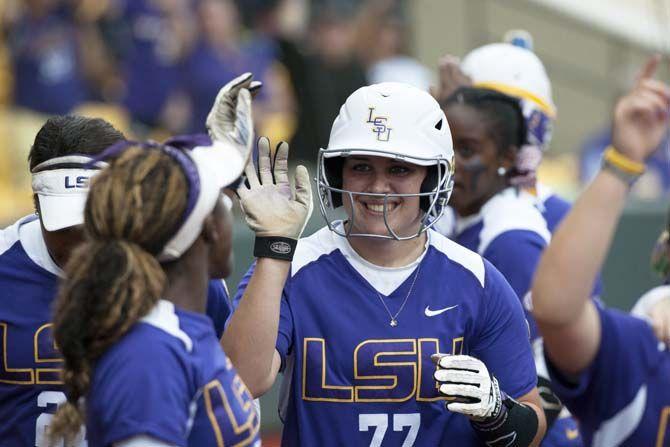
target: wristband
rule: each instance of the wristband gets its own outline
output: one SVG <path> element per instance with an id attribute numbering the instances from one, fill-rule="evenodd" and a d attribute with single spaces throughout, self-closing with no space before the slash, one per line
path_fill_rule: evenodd
<path id="1" fill-rule="evenodd" d="M 628 185 L 630 188 L 640 176 L 640 174 L 632 174 L 625 171 L 621 169 L 616 165 L 615 165 L 608 160 L 603 157 L 601 165 L 601 169 L 604 169 L 611 173 Z"/>
<path id="2" fill-rule="evenodd" d="M 471 421 L 472 426 L 479 436 L 488 446 L 497 447 L 507 446 L 524 447 L 530 446 L 537 432 L 539 423 L 537 415 L 533 409 L 525 405 L 519 403 L 510 397 L 506 397 L 503 401 L 502 409 L 496 417 L 483 421 Z"/>
<path id="3" fill-rule="evenodd" d="M 601 168 L 606 169 L 620 179 L 630 186 L 645 172 L 645 165 L 630 159 L 616 150 L 613 146 L 609 146 L 603 154 Z"/>
<path id="4" fill-rule="evenodd" d="M 645 164 L 632 160 L 620 152 L 610 145 L 606 149 L 603 154 L 603 162 L 606 162 L 610 165 L 630 175 L 634 175 L 639 176 L 645 172 Z"/>
<path id="5" fill-rule="evenodd" d="M 295 239 L 277 236 L 262 237 L 258 236 L 255 238 L 254 251 L 254 257 L 259 258 L 264 257 L 288 261 L 292 261 L 296 246 L 297 246 L 297 240 Z"/>

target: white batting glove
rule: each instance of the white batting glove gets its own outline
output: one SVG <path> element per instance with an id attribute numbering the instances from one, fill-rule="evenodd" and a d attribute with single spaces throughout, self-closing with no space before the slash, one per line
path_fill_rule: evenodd
<path id="1" fill-rule="evenodd" d="M 295 192 L 291 187 L 288 175 L 288 159 L 289 145 L 285 142 L 280 142 L 276 149 L 274 163 L 272 163 L 270 153 L 270 142 L 265 136 L 258 139 L 259 156 L 258 160 L 259 170 L 258 175 L 252 161 L 249 162 L 245 171 L 249 186 L 242 184 L 237 191 L 240 198 L 240 204 L 248 225 L 255 232 L 257 237 L 281 237 L 298 240 L 303 231 L 312 211 L 312 195 L 309 174 L 306 168 L 301 165 L 296 168 L 295 177 Z"/>
<path id="2" fill-rule="evenodd" d="M 437 369 L 433 376 L 439 385 L 439 393 L 452 399 L 445 404 L 448 410 L 454 412 L 461 413 L 474 419 L 481 420 L 498 416 L 502 405 L 502 396 L 496 379 L 490 375 L 484 363 L 478 359 L 470 356 L 464 355 L 435 354 L 431 357 L 437 364 Z"/>
<path id="3" fill-rule="evenodd" d="M 206 126 L 209 134 L 213 141 L 223 142 L 237 149 L 246 161 L 251 153 L 254 139 L 251 105 L 251 98 L 263 85 L 257 81 L 252 81 L 253 75 L 249 73 L 245 73 L 229 82 L 219 91 L 206 120 Z"/>

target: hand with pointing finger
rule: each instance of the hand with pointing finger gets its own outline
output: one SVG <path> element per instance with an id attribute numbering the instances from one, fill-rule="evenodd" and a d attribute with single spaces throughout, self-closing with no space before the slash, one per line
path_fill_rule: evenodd
<path id="1" fill-rule="evenodd" d="M 655 151 L 668 129 L 668 118 L 670 114 L 670 86 L 654 78 L 661 57 L 655 56 L 647 62 L 641 72 L 633 89 L 626 95 L 619 100 L 615 107 L 612 137 L 612 144 L 618 151 L 630 159 L 637 162 L 642 163 Z"/>

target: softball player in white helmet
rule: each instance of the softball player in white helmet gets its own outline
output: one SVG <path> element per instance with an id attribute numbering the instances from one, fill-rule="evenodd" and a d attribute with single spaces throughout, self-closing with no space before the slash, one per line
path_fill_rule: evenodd
<path id="1" fill-rule="evenodd" d="M 556 116 L 556 108 L 553 101 L 551 84 L 543 63 L 532 51 L 532 40 L 529 34 L 521 31 L 508 32 L 505 39 L 512 43 L 493 43 L 477 48 L 465 56 L 459 66 L 464 80 L 468 80 L 472 87 L 496 91 L 517 99 L 525 124 L 525 139 L 516 150 L 515 163 L 504 175 L 508 184 L 516 189 L 530 191 L 535 197 L 534 201 L 545 222 L 537 224 L 534 233 L 543 234 L 547 230 L 551 233 L 570 209 L 570 204 L 536 181 L 536 172 L 551 139 L 553 123 Z M 507 277 L 521 298 L 527 295 L 530 280 L 537 260 L 530 255 L 524 258 L 526 275 L 521 263 L 514 261 L 511 256 L 498 254 L 494 251 L 495 239 L 484 249 L 483 241 L 496 225 L 486 225 L 486 222 L 508 222 L 506 229 L 507 234 L 518 234 L 523 225 L 527 226 L 530 219 L 526 216 L 522 225 L 512 228 L 510 221 L 523 214 L 509 203 L 495 216 L 491 216 L 492 200 L 481 211 L 483 227 L 480 231 L 480 238 L 474 239 L 468 235 L 477 229 L 471 215 L 467 219 L 455 218 L 456 228 L 453 232 L 454 239 L 469 247 L 468 240 L 479 245 L 481 253 L 489 258 Z M 552 423 L 542 444 L 545 447 L 571 446 L 578 447 L 583 443 L 576 423 L 566 410 L 561 411 L 561 406 L 549 388 L 548 376 L 541 352 L 541 338 L 534 341 L 536 345 L 538 373 L 540 377 L 539 387 L 543 396 L 548 422 Z M 531 212 L 528 205 L 523 206 L 516 196 L 512 199 L 516 205 Z M 537 242 L 537 248 L 534 252 L 536 257 L 546 242 Z M 533 337 L 537 336 L 534 323 L 531 324 Z M 516 249 L 521 250 L 524 243 L 519 242 Z M 451 101 L 443 99 L 443 105 Z M 501 239 L 505 232 L 496 238 Z M 515 228 L 516 232 L 508 232 Z"/>
<path id="2" fill-rule="evenodd" d="M 317 178 L 320 207 L 328 225 L 298 242 L 294 257 L 280 270 L 289 277 L 282 293 L 279 279 L 262 258 L 249 272 L 238 290 L 239 304 L 223 340 L 224 347 L 256 397 L 270 389 L 280 370 L 285 374 L 280 412 L 284 425 L 282 445 L 324 446 L 439 445 L 479 446 L 507 436 L 520 446 L 537 445 L 545 427 L 526 322 L 518 298 L 499 272 L 483 258 L 430 229 L 440 215 L 452 190 L 453 154 L 450 127 L 439 105 L 429 94 L 403 83 L 382 83 L 358 89 L 347 99 L 334 123 L 327 148 L 320 149 Z M 261 143 L 260 167 L 269 166 L 267 142 Z M 255 220 L 264 220 L 260 209 Z"/>

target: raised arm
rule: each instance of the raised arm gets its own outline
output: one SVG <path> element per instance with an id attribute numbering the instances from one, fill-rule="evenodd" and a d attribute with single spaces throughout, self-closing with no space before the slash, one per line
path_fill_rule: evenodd
<path id="1" fill-rule="evenodd" d="M 534 315 L 544 339 L 545 350 L 554 365 L 566 374 L 575 374 L 586 368 L 593 360 L 598 350 L 601 332 L 599 316 L 590 296 L 596 274 L 601 268 L 625 203 L 631 182 L 644 171 L 644 162 L 655 150 L 666 132 L 670 102 L 670 90 L 667 85 L 653 79 L 659 60 L 656 56 L 647 63 L 633 89 L 618 101 L 614 111 L 612 141 L 614 146 L 605 153 L 603 168 L 580 197 L 555 233 L 539 264 L 532 291 Z"/>
<path id="2" fill-rule="evenodd" d="M 249 186 L 241 185 L 238 191 L 241 206 L 248 224 L 256 235 L 254 254 L 258 259 L 252 276 L 238 307 L 234 313 L 221 341 L 223 348 L 254 397 L 264 394 L 273 384 L 280 367 L 280 357 L 275 348 L 278 331 L 282 293 L 297 242 L 311 213 L 312 203 L 309 175 L 305 167 L 299 165 L 296 170 L 295 193 L 292 192 L 288 177 L 288 144 L 283 142 L 278 145 L 274 164 L 271 160 L 269 139 L 260 137 L 258 144 L 259 150 L 259 174 L 255 169 L 253 163 L 249 164 L 246 173 Z"/>

